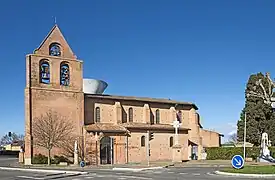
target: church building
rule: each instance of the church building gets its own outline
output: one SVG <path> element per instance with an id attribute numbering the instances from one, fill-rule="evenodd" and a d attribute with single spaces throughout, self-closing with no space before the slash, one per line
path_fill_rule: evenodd
<path id="1" fill-rule="evenodd" d="M 177 162 L 190 160 L 194 154 L 198 159 L 202 159 L 202 152 L 204 147 L 219 147 L 221 142 L 221 134 L 216 132 L 203 129 L 198 112 L 198 108 L 194 103 L 165 99 L 150 98 L 129 96 L 108 95 L 103 93 L 108 84 L 103 81 L 83 78 L 83 61 L 79 60 L 68 44 L 57 25 L 55 25 L 39 46 L 33 53 L 26 56 L 26 77 L 25 100 L 25 140 L 24 163 L 28 165 L 32 164 L 32 157 L 39 153 L 47 155 L 47 151 L 41 147 L 35 146 L 36 138 L 33 133 L 33 125 L 40 116 L 52 110 L 65 117 L 68 123 L 72 123 L 75 128 L 74 133 L 81 138 L 83 157 L 86 162 L 90 164 L 120 164 L 146 162 L 149 156 L 150 161 L 160 161 L 169 160 Z M 63 149 L 54 147 L 52 156 L 62 153 Z M 174 128 L 176 124 L 179 128 Z"/>

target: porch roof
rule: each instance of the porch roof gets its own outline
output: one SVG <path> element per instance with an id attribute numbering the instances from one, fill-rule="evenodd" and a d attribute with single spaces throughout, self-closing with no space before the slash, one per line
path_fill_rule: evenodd
<path id="1" fill-rule="evenodd" d="M 117 132 L 126 133 L 127 131 L 128 130 L 124 127 L 123 126 L 110 123 L 97 123 L 93 124 L 90 124 L 85 126 L 85 129 L 89 132 L 93 131 L 94 132 Z"/>
<path id="2" fill-rule="evenodd" d="M 125 123 L 121 124 L 105 123 L 97 123 L 93 124 L 90 124 L 85 126 L 85 129 L 89 132 L 109 132 L 126 133 L 132 129 L 139 130 L 169 130 L 173 131 L 174 129 L 174 127 L 172 125 L 168 124 L 156 124 L 150 125 L 152 124 L 138 123 Z M 180 126 L 179 131 L 187 131 L 192 129 L 181 127 Z"/>
<path id="3" fill-rule="evenodd" d="M 153 130 L 174 130 L 174 127 L 172 125 L 168 124 L 154 124 L 150 125 L 152 124 L 138 123 L 124 123 L 121 125 L 130 130 L 131 129 L 136 129 Z M 181 127 L 180 126 L 179 130 L 186 131 L 187 131 L 192 129 Z"/>

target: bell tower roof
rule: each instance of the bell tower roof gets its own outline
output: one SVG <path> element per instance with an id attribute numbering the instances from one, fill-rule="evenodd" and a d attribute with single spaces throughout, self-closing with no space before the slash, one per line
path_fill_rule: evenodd
<path id="1" fill-rule="evenodd" d="M 41 43 L 37 49 L 35 49 L 34 54 L 44 55 L 46 56 L 53 55 L 51 54 L 52 50 L 51 49 L 53 45 L 54 45 L 56 49 L 57 45 L 60 51 L 61 52 L 57 55 L 64 58 L 75 59 L 77 59 L 76 55 L 73 52 L 66 40 L 57 24 L 55 24 L 48 34 Z"/>

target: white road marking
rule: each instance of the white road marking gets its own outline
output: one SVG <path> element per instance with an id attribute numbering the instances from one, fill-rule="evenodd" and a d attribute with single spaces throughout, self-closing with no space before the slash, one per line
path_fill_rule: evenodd
<path id="1" fill-rule="evenodd" d="M 170 174 L 175 173 L 173 172 L 167 172 Z"/>
<path id="2" fill-rule="evenodd" d="M 157 171 L 152 173 L 157 174 L 163 173 L 159 171 Z"/>
<path id="3" fill-rule="evenodd" d="M 122 178 L 126 178 L 126 179 L 130 178 L 134 179 L 138 179 L 143 180 L 141 179 L 146 180 L 152 180 L 152 178 L 141 177 L 133 176 L 121 176 Z"/>
<path id="4" fill-rule="evenodd" d="M 27 179 L 31 179 L 42 180 L 43 178 L 34 177 L 26 176 L 16 176 L 19 178 Z"/>
<path id="5" fill-rule="evenodd" d="M 13 160 L 17 160 L 19 158 L 4 158 L 2 159 L 1 157 L 0 161 L 6 161 Z"/>
<path id="6" fill-rule="evenodd" d="M 116 178 L 118 179 L 122 179 L 123 180 L 128 178 L 121 177 Z"/>
<path id="7" fill-rule="evenodd" d="M 193 173 L 192 175 L 196 176 L 200 176 L 200 173 Z"/>
<path id="8" fill-rule="evenodd" d="M 86 179 L 93 179 L 95 177 L 83 177 Z"/>
<path id="9" fill-rule="evenodd" d="M 109 176 L 103 175 L 97 175 L 97 177 L 107 177 Z"/>
<path id="10" fill-rule="evenodd" d="M 187 173 L 180 173 L 178 174 L 185 175 L 189 173 Z"/>

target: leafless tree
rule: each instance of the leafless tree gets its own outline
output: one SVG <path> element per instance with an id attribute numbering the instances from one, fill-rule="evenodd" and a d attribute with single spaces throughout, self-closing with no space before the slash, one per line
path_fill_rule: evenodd
<path id="1" fill-rule="evenodd" d="M 23 145 L 24 143 L 24 135 L 21 134 L 11 133 L 11 135 L 9 138 L 8 134 L 4 135 L 0 140 L 0 146 L 2 146 L 13 143 L 17 143 Z"/>
<path id="2" fill-rule="evenodd" d="M 75 151 L 74 147 L 75 141 L 77 141 L 78 151 L 79 158 L 82 160 L 84 159 L 84 152 L 83 152 L 84 150 L 83 145 L 84 147 L 83 137 L 79 136 L 72 136 L 69 141 L 66 141 L 62 142 L 62 146 L 64 150 L 63 154 L 68 157 L 71 157 L 71 159 L 74 155 L 74 149 Z"/>
<path id="3" fill-rule="evenodd" d="M 232 144 L 236 144 L 238 142 L 237 139 L 237 134 L 235 133 L 233 134 L 232 134 L 229 136 L 228 143 Z"/>
<path id="4" fill-rule="evenodd" d="M 260 79 L 258 80 L 253 88 L 254 91 L 249 91 L 247 94 L 247 96 L 251 96 L 260 98 L 264 100 L 264 103 L 269 104 L 271 104 L 273 100 L 272 98 L 274 93 L 273 89 L 275 88 L 275 82 L 271 79 L 270 74 L 271 73 L 266 73 L 265 77 L 267 81 L 268 85 L 268 87 L 266 88 L 264 87 L 262 79 Z M 257 88 L 258 85 L 261 89 L 261 92 L 255 92 Z"/>
<path id="5" fill-rule="evenodd" d="M 46 113 L 35 119 L 34 122 L 33 127 L 34 145 L 41 147 L 46 148 L 48 152 L 48 165 L 52 164 L 51 163 L 51 150 L 55 147 L 62 147 L 62 145 L 66 142 L 70 141 L 71 135 L 72 134 L 74 130 L 74 126 L 67 119 L 67 118 L 60 115 L 56 112 L 51 110 Z"/>

